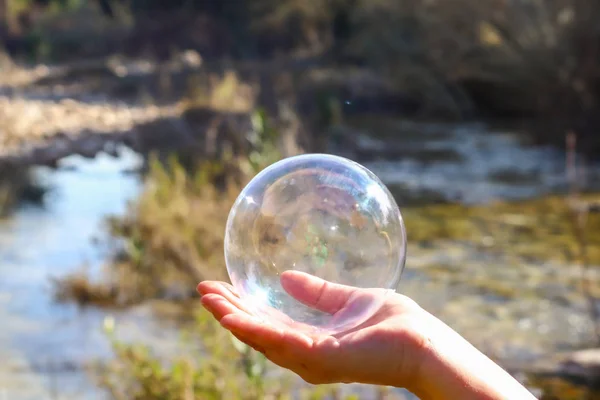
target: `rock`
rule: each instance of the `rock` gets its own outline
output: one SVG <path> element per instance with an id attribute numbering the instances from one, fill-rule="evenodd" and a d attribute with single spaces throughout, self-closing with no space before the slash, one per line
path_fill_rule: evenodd
<path id="1" fill-rule="evenodd" d="M 558 377 L 574 381 L 583 382 L 587 384 L 595 384 L 600 383 L 600 348 L 590 348 L 557 355 L 550 358 L 537 361 L 531 369 L 533 375 L 549 377 L 547 376 Z"/>
<path id="2" fill-rule="evenodd" d="M 0 168 L 41 165 L 55 167 L 60 159 L 70 155 L 79 155 L 86 158 L 94 158 L 100 151 L 115 155 L 115 149 L 122 144 L 141 154 L 181 152 L 194 156 L 210 158 L 222 153 L 228 148 L 236 154 L 247 152 L 250 145 L 247 134 L 252 128 L 251 114 L 244 112 L 228 112 L 200 107 L 188 108 L 177 105 L 167 106 L 128 107 L 124 105 L 104 104 L 90 104 L 70 99 L 59 101 L 44 101 L 0 96 Z"/>
<path id="3" fill-rule="evenodd" d="M 0 165 L 55 165 L 58 160 L 68 155 L 77 154 L 91 159 L 104 150 L 109 142 L 128 144 L 136 144 L 141 142 L 136 137 L 139 133 L 137 127 L 170 117 L 177 116 L 180 111 L 176 106 L 160 107 L 129 107 L 125 105 L 93 104 L 66 99 L 59 101 L 46 101 L 0 96 Z"/>

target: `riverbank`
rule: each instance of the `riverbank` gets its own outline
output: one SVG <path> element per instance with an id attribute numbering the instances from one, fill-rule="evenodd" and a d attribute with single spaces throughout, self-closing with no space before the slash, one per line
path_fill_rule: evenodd
<path id="1" fill-rule="evenodd" d="M 63 65 L 28 68 L 15 66 L 7 70 L 0 82 L 0 167 L 55 166 L 61 158 L 75 154 L 91 158 L 101 152 L 112 154 L 121 143 L 145 155 L 153 151 L 180 152 L 194 146 L 198 155 L 215 144 L 207 142 L 207 130 L 216 129 L 219 134 L 233 135 L 223 130 L 246 130 L 250 122 L 250 111 L 260 106 L 277 125 L 291 131 L 291 141 L 308 151 L 322 151 L 330 146 L 366 161 L 374 157 L 378 160 L 410 156 L 409 151 L 424 151 L 418 148 L 420 135 L 432 137 L 442 128 L 486 125 L 483 130 L 511 132 L 512 139 L 532 144 L 542 149 L 546 146 L 564 150 L 566 134 L 572 130 L 580 136 L 578 151 L 593 156 L 596 135 L 589 135 L 589 129 L 579 130 L 564 115 L 561 121 L 551 119 L 517 118 L 496 121 L 493 117 L 484 123 L 476 115 L 446 118 L 432 124 L 435 114 L 422 114 L 415 100 L 369 68 L 331 66 L 318 57 L 293 58 L 267 62 L 236 62 L 206 61 L 195 51 L 179 52 L 171 61 L 160 64 L 150 59 L 113 57 Z M 441 149 L 429 149 L 430 158 L 437 159 L 456 156 Z M 402 140 L 408 136 L 417 141 L 407 146 Z M 512 172 L 500 171 L 498 177 L 507 176 Z"/>
<path id="2" fill-rule="evenodd" d="M 585 298 L 579 290 L 580 270 L 576 259 L 561 251 L 563 238 L 566 249 L 571 247 L 567 224 L 562 222 L 563 204 L 560 197 L 545 197 L 554 191 L 560 191 L 564 184 L 563 163 L 558 152 L 554 158 L 537 148 L 524 147 L 508 133 L 481 132 L 483 125 L 449 127 L 435 125 L 421 130 L 422 152 L 408 152 L 402 157 L 366 163 L 392 187 L 396 185 L 396 195 L 402 207 L 409 231 L 409 261 L 399 289 L 439 316 L 483 350 L 519 375 L 534 363 L 556 352 L 592 345 L 595 341 Z M 164 315 L 149 302 L 121 311 L 87 306 L 79 309 L 70 303 L 56 303 L 49 285 L 49 278 L 61 278 L 82 271 L 81 264 L 88 264 L 88 276 L 99 281 L 112 261 L 112 247 L 96 246 L 92 243 L 112 243 L 103 227 L 106 216 L 132 216 L 127 200 L 137 204 L 142 187 L 136 177 L 121 172 L 141 165 L 143 159 L 127 150 L 120 150 L 128 162 L 102 155 L 93 160 L 75 156 L 62 161 L 63 169 L 38 169 L 56 189 L 45 209 L 21 209 L 6 221 L 3 235 L 8 241 L 2 248 L 2 258 L 13 262 L 4 264 L 2 292 L 12 299 L 6 321 L 19 316 L 25 323 L 10 323 L 11 330 L 7 332 L 11 357 L 17 363 L 35 364 L 34 360 L 51 359 L 55 366 L 78 366 L 53 375 L 61 388 L 81 387 L 75 398 L 94 398 L 101 391 L 88 377 L 85 366 L 97 359 L 111 359 L 110 344 L 102 334 L 105 318 L 115 316 L 115 330 L 126 343 L 147 344 L 158 359 L 168 362 L 174 358 L 173 346 L 178 347 L 179 326 L 175 324 L 166 329 Z M 507 179 L 499 186 L 493 171 L 504 165 L 522 167 L 529 180 Z M 530 162 L 517 164 L 490 157 L 486 144 L 507 154 Z M 32 373 L 41 390 L 51 390 L 46 367 Z M 458 156 L 435 159 L 428 150 L 441 144 Z M 353 127 L 380 134 L 382 126 L 394 127 L 393 121 L 369 126 L 364 120 Z M 464 193 L 474 196 L 461 205 L 447 203 L 457 201 L 456 191 L 464 182 Z M 512 198 L 511 202 L 474 206 L 468 203 L 487 203 L 492 198 Z M 590 254 L 595 260 L 596 249 L 592 219 Z M 548 165 L 534 175 L 528 174 L 528 165 Z M 599 278 L 593 269 L 589 281 L 596 285 Z M 27 394 L 13 389 L 17 398 L 27 399 Z M 20 372 L 8 370 L 1 373 L 8 377 Z M 404 199 L 409 199 L 410 206 L 404 206 Z M 78 232 L 76 243 L 71 232 Z M 29 245 L 32 241 L 39 244 L 33 248 Z M 407 136 L 408 144 L 416 138 Z M 423 193 L 435 193 L 431 198 Z"/>
<path id="3" fill-rule="evenodd" d="M 115 354 L 102 330 L 114 318 L 116 330 L 127 343 L 148 344 L 154 359 L 168 363 L 174 360 L 181 326 L 190 322 L 190 316 L 182 316 L 175 303 L 190 296 L 198 277 L 183 274 L 183 286 L 152 285 L 160 290 L 160 298 L 122 307 L 94 307 L 95 298 L 84 292 L 81 304 L 56 301 L 52 280 L 75 276 L 104 285 L 105 271 L 114 271 L 115 262 L 128 262 L 138 268 L 154 266 L 158 277 L 175 263 L 211 265 L 211 271 L 223 270 L 221 252 L 208 260 L 205 249 L 219 249 L 219 235 L 205 235 L 207 212 L 213 226 L 221 226 L 228 209 L 225 198 L 202 197 L 207 190 L 180 191 L 181 179 L 172 187 L 150 175 L 125 174 L 145 167 L 148 154 L 157 149 L 166 154 L 191 148 L 192 158 L 223 145 L 207 134 L 216 120 L 224 142 L 262 126 L 251 112 L 255 100 L 251 86 L 236 74 L 220 74 L 212 90 L 182 102 L 159 101 L 144 105 L 139 95 L 111 98 L 112 94 L 78 87 L 79 79 L 97 87 L 122 79 L 103 75 L 96 83 L 86 71 L 66 84 L 64 74 L 43 84 L 26 85 L 2 96 L 4 123 L 15 136 L 3 136 L 7 156 L 52 188 L 41 208 L 20 205 L 0 223 L 0 257 L 4 260 L 0 299 L 8 299 L 1 314 L 10 322 L 3 353 L 13 361 L 0 374 L 5 382 L 26 382 L 12 378 L 27 371 L 27 387 L 51 393 L 54 386 L 75 388 L 73 398 L 95 398 L 104 392 L 89 376 L 87 367 L 97 359 L 110 360 Z M 523 135 L 482 122 L 431 123 L 383 113 L 343 113 L 334 105 L 321 115 L 329 133 L 326 150 L 361 161 L 385 181 L 400 203 L 409 231 L 409 261 L 399 291 L 409 295 L 523 379 L 535 362 L 556 363 L 549 355 L 596 343 L 585 294 L 580 291 L 581 275 L 577 244 L 568 221 L 566 155 L 560 148 L 532 145 Z M 587 223 L 591 295 L 598 296 L 598 260 L 597 215 L 592 214 Z M 587 170 L 586 200 L 597 201 L 599 168 L 591 163 Z M 106 218 L 115 216 L 124 229 L 114 238 L 106 228 Z M 10 385 L 18 400 L 35 396 Z M 165 328 L 164 320 L 170 312 L 178 322 Z M 299 117 L 287 119 L 294 132 Z M 155 204 L 146 197 L 154 190 Z M 123 260 L 122 241 L 128 252 Z"/>

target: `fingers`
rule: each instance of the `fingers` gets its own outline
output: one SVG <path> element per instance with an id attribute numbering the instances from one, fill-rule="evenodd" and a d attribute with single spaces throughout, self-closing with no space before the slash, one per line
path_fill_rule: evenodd
<path id="1" fill-rule="evenodd" d="M 230 284 L 224 282 L 214 281 L 205 281 L 198 284 L 197 291 L 201 294 L 203 298 L 210 294 L 213 294 L 221 296 L 235 306 L 241 310 L 247 313 L 251 313 L 249 309 L 244 305 L 242 301 L 237 294 L 234 289 Z"/>
<path id="2" fill-rule="evenodd" d="M 329 361 L 323 359 L 331 360 L 340 343 L 334 337 L 312 337 L 302 331 L 283 326 L 279 327 L 262 321 L 241 309 L 239 305 L 240 300 L 227 286 L 217 282 L 204 282 L 199 285 L 198 291 L 203 295 L 201 301 L 205 308 L 228 330 L 238 339 L 255 350 L 265 355 L 271 362 L 296 373 L 308 382 L 321 383 L 320 366 Z"/>
<path id="3" fill-rule="evenodd" d="M 197 290 L 201 295 L 205 295 L 211 293 L 222 294 L 228 291 L 232 296 L 238 297 L 232 285 L 225 282 L 219 281 L 202 281 L 197 286 Z"/>
<path id="4" fill-rule="evenodd" d="M 309 354 L 313 352 L 314 341 L 311 337 L 299 331 L 290 329 L 277 327 L 259 320 L 247 314 L 238 313 L 236 314 L 230 314 L 222 318 L 220 322 L 222 326 L 230 331 L 247 344 L 255 345 L 268 351 L 275 352 L 281 355 L 286 355 L 291 358 L 303 354 Z"/>
<path id="5" fill-rule="evenodd" d="M 281 274 L 281 283 L 284 289 L 289 294 L 297 300 L 310 307 L 327 313 L 334 314 L 344 306 L 348 300 L 358 289 L 351 287 L 329 282 L 309 274 L 297 271 L 286 271 Z"/>
<path id="6" fill-rule="evenodd" d="M 250 318 L 255 318 L 248 315 L 222 296 L 214 293 L 210 293 L 203 296 L 201 300 L 203 305 L 213 316 L 217 321 L 221 322 L 226 316 L 243 319 L 246 315 Z M 255 350 L 264 354 L 265 352 L 264 342 L 268 342 L 268 337 L 261 345 L 251 338 L 256 336 L 244 331 L 243 327 L 238 334 L 238 330 L 233 330 L 228 328 L 234 336 Z M 269 337 L 274 337 L 274 334 Z"/>
<path id="7" fill-rule="evenodd" d="M 219 295 L 215 294 L 209 294 L 202 297 L 201 301 L 203 306 L 212 314 L 217 321 L 221 321 L 223 317 L 230 314 L 245 313 L 238 308 L 229 301 L 223 297 Z"/>
<path id="8" fill-rule="evenodd" d="M 251 315 L 243 304 L 241 300 L 235 293 L 230 285 L 222 282 L 207 281 L 198 284 L 198 290 L 202 295 L 201 301 L 204 307 L 220 322 L 222 326 L 229 330 L 249 345 L 255 345 L 259 347 L 295 346 L 306 349 L 313 345 L 310 337 L 299 332 L 289 332 L 285 335 L 281 329 L 264 322 Z"/>
<path id="9" fill-rule="evenodd" d="M 263 354 L 264 355 L 266 355 L 266 351 L 264 348 L 257 344 L 246 339 L 242 336 L 238 334 L 231 332 L 231 334 L 239 340 L 255 350 Z"/>
<path id="10" fill-rule="evenodd" d="M 224 282 L 210 281 L 200 282 L 197 288 L 198 292 L 202 295 L 201 300 L 202 305 L 213 315 L 215 319 L 219 321 L 226 315 L 240 313 L 248 313 L 241 300 L 234 291 L 232 286 Z"/>
<path id="11" fill-rule="evenodd" d="M 221 320 L 221 325 L 232 332 L 237 334 L 254 343 L 267 345 L 276 343 L 284 347 L 293 347 L 307 349 L 311 347 L 313 343 L 312 339 L 307 335 L 300 332 L 274 326 L 247 314 L 236 314 L 234 315 L 228 315 Z"/>
<path id="12" fill-rule="evenodd" d="M 280 329 L 259 321 L 252 317 L 240 313 L 228 315 L 221 320 L 221 324 L 237 338 L 249 346 L 265 355 L 269 360 L 279 366 L 290 370 L 298 374 L 306 380 L 311 374 L 311 370 L 316 370 L 323 360 L 313 339 L 292 329 Z"/>

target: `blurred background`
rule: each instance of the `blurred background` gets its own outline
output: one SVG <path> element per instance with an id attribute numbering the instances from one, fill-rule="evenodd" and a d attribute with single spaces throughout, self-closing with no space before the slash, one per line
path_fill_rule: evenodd
<path id="1" fill-rule="evenodd" d="M 0 0 L 0 399 L 169 399 L 413 399 L 403 390 L 356 385 L 313 387 L 271 364 L 223 332 L 199 306 L 195 285 L 202 279 L 227 279 L 223 257 L 223 238 L 226 216 L 240 189 L 261 169 L 280 158 L 305 152 L 325 152 L 349 157 L 372 169 L 391 189 L 405 216 L 410 244 L 407 267 L 399 289 L 449 324 L 544 399 L 599 399 L 600 357 L 600 221 L 599 138 L 600 116 L 600 2 L 585 0 Z"/>

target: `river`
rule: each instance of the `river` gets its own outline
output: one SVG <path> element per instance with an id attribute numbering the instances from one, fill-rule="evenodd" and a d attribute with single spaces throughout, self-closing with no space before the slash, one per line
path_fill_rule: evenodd
<path id="1" fill-rule="evenodd" d="M 0 316 L 2 323 L 0 334 L 0 399 L 20 400 L 47 399 L 102 399 L 104 394 L 94 385 L 84 367 L 87 362 L 110 355 L 110 347 L 101 330 L 106 317 L 114 317 L 129 339 L 142 341 L 167 354 L 177 352 L 177 326 L 166 318 L 156 318 L 155 305 L 143 305 L 117 314 L 55 302 L 50 279 L 80 270 L 84 265 L 93 275 L 99 273 L 111 249 L 102 248 L 105 216 L 123 213 L 128 201 L 135 198 L 142 187 L 136 175 L 125 172 L 137 167 L 142 160 L 135 154 L 123 148 L 118 158 L 100 154 L 94 161 L 72 156 L 57 170 L 38 169 L 35 173 L 52 188 L 44 207 L 23 206 L 0 223 Z M 540 280 L 539 276 L 552 277 L 575 272 L 575 266 L 520 261 L 518 266 L 467 245 L 439 241 L 433 246 L 411 244 L 407 266 L 400 290 L 418 301 L 498 359 L 525 362 L 541 354 L 588 344 L 592 338 L 585 305 L 573 288 L 560 286 L 560 280 Z M 418 133 L 398 136 L 396 156 L 386 159 L 373 159 L 363 162 L 394 189 L 400 201 L 405 197 L 407 203 L 450 201 L 477 203 L 498 199 L 517 199 L 564 191 L 564 155 L 553 149 L 526 146 L 515 134 L 488 131 L 482 124 L 454 126 L 443 125 L 409 126 L 399 121 L 357 123 L 365 131 L 362 146 L 375 153 L 381 145 L 382 132 L 392 135 L 394 130 Z M 500 296 L 487 287 L 473 284 L 482 277 L 502 282 L 518 291 L 539 282 L 539 288 L 533 296 Z M 434 269 L 440 267 L 450 273 L 433 274 Z"/>
<path id="2" fill-rule="evenodd" d="M 52 170 L 42 168 L 35 171 L 38 178 L 51 189 L 43 208 L 29 206 L 20 208 L 9 218 L 0 222 L 0 269 L 2 276 L 0 283 L 0 317 L 2 321 L 0 338 L 0 399 L 100 399 L 103 395 L 90 380 L 85 368 L 87 362 L 110 355 L 110 347 L 102 329 L 105 318 L 114 318 L 132 340 L 142 340 L 169 353 L 178 342 L 175 326 L 170 331 L 168 318 L 161 318 L 160 325 L 154 317 L 153 306 L 141 306 L 121 313 L 108 313 L 92 308 L 82 309 L 70 304 L 60 304 L 54 300 L 52 279 L 85 269 L 93 274 L 101 271 L 109 249 L 97 244 L 104 243 L 104 219 L 109 215 L 117 215 L 124 212 L 128 201 L 136 196 L 140 189 L 139 178 L 127 172 L 138 167 L 142 159 L 124 147 L 117 158 L 101 154 L 94 161 L 75 156 L 64 159 L 60 169 Z"/>

